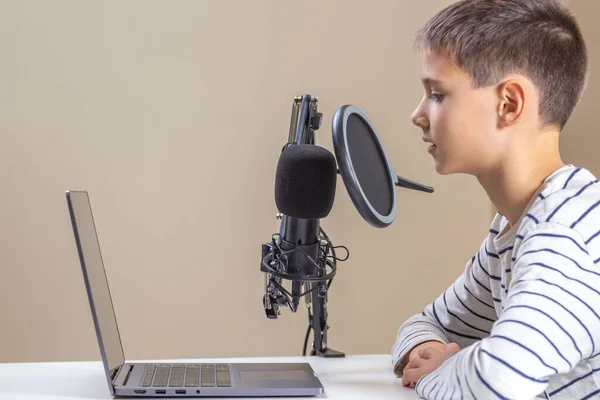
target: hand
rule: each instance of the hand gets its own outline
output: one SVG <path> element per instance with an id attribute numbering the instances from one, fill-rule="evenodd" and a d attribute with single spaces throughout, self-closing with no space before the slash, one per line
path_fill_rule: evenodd
<path id="1" fill-rule="evenodd" d="M 417 383 L 420 378 L 434 371 L 450 356 L 460 350 L 460 347 L 455 343 L 450 343 L 443 349 L 439 346 L 427 346 L 417 349 L 416 356 L 411 355 L 409 363 L 405 367 L 402 378 L 402 382 L 404 386 L 410 386 Z"/>

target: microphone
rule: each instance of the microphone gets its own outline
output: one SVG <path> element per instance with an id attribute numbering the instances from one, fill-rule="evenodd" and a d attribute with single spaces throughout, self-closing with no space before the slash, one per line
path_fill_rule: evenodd
<path id="1" fill-rule="evenodd" d="M 331 210 L 334 202 L 337 172 L 336 161 L 332 153 L 326 149 L 316 145 L 306 144 L 289 144 L 281 153 L 277 167 L 275 181 L 275 200 L 278 210 L 287 216 L 304 219 L 318 219 L 325 218 Z"/>
<path id="2" fill-rule="evenodd" d="M 327 217 L 332 208 L 335 196 L 336 180 L 336 162 L 332 153 L 319 146 L 307 144 L 294 145 L 287 146 L 282 153 L 278 163 L 275 182 L 275 201 L 278 209 L 282 216 L 279 247 L 286 256 L 283 269 L 288 278 L 293 280 L 292 285 L 292 295 L 290 309 L 296 310 L 301 292 L 301 286 L 307 277 L 318 277 L 319 268 L 318 261 L 321 244 L 319 238 L 319 219 Z"/>
<path id="3" fill-rule="evenodd" d="M 314 334 L 313 348 L 310 354 L 326 357 L 343 357 L 344 353 L 327 348 L 327 314 L 326 309 L 327 293 L 337 269 L 336 261 L 346 261 L 336 257 L 335 248 L 320 224 L 320 220 L 328 216 L 334 203 L 337 177 L 336 159 L 330 151 L 314 144 L 314 130 L 319 128 L 321 117 L 316 111 L 316 98 L 306 95 L 295 99 L 289 141 L 281 152 L 277 167 L 275 181 L 275 200 L 281 222 L 279 233 L 272 236 L 271 242 L 262 245 L 261 271 L 265 273 L 265 293 L 263 297 L 263 304 L 267 318 L 276 319 L 280 314 L 279 307 L 286 306 L 296 313 L 301 296 L 305 297 L 308 310 L 309 324 L 304 344 L 303 356 L 305 355 L 308 338 L 311 328 Z M 284 287 L 283 280 L 291 280 L 291 292 Z"/>

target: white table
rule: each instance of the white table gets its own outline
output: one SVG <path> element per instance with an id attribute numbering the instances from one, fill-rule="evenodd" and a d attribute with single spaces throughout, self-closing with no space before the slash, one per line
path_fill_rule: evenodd
<path id="1" fill-rule="evenodd" d="M 391 369 L 391 357 L 387 355 L 367 355 L 363 356 L 349 356 L 339 359 L 326 359 L 315 357 L 244 358 L 187 360 L 159 360 L 163 362 L 212 363 L 265 362 L 309 362 L 325 388 L 325 394 L 316 398 L 342 399 L 364 399 L 377 400 L 381 399 L 410 400 L 419 398 L 413 389 L 403 387 L 400 379 L 395 377 Z M 20 399 L 43 400 L 76 399 L 80 400 L 101 399 L 111 399 L 101 362 L 62 362 L 58 363 L 10 363 L 0 364 L 0 399 L 22 400 Z M 138 360 L 144 362 L 151 360 Z"/>

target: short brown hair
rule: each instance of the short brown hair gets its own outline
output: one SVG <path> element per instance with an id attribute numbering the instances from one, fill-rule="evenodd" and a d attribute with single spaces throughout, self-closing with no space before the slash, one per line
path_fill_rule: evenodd
<path id="1" fill-rule="evenodd" d="M 466 71 L 471 77 L 474 87 L 479 88 L 489 86 L 499 82 L 503 77 L 512 72 L 520 73 L 530 78 L 536 87 L 540 96 L 539 117 L 542 126 L 559 125 L 561 130 L 568 120 L 580 98 L 587 82 L 588 57 L 584 40 L 575 18 L 565 5 L 556 0 L 462 0 L 449 6 L 438 13 L 418 32 L 415 44 L 419 47 L 449 54 L 456 65 Z"/>

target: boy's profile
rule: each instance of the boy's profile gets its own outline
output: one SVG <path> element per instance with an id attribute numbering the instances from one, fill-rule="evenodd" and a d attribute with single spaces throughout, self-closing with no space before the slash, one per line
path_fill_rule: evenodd
<path id="1" fill-rule="evenodd" d="M 559 0 L 463 0 L 449 6 L 433 17 L 421 30 L 416 39 L 423 52 L 421 78 L 426 92 L 411 119 L 422 130 L 438 174 L 465 173 L 475 176 L 497 209 L 488 234 L 480 248 L 467 263 L 463 274 L 420 314 L 410 317 L 401 327 L 392 350 L 394 370 L 406 386 L 414 384 L 419 396 L 429 399 L 529 399 L 539 396 L 557 399 L 600 399 L 600 184 L 590 171 L 563 164 L 559 151 L 559 134 L 578 102 L 586 85 L 588 63 L 586 46 L 575 18 Z"/>

